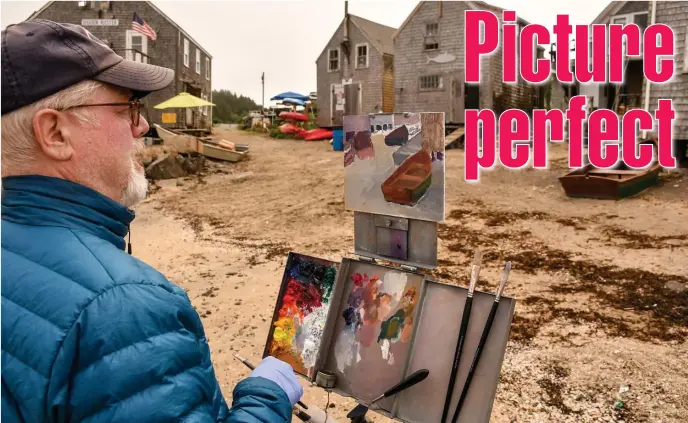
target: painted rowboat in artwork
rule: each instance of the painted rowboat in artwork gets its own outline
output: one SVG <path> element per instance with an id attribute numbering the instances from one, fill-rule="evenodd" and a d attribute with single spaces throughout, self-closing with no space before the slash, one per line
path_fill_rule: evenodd
<path id="1" fill-rule="evenodd" d="M 236 151 L 220 147 L 209 140 L 203 140 L 189 135 L 183 134 L 164 128 L 157 124 L 155 124 L 158 135 L 163 141 L 163 145 L 171 145 L 180 153 L 198 153 L 210 158 L 226 161 L 235 162 L 241 161 L 248 155 L 249 147 L 247 144 L 235 144 Z"/>
<path id="2" fill-rule="evenodd" d="M 575 198 L 610 199 L 621 199 L 635 195 L 657 183 L 661 167 L 658 163 L 654 163 L 651 167 L 643 170 L 623 169 L 599 169 L 589 164 L 581 169 L 577 169 L 565 175 L 558 178 L 567 196 Z"/>
<path id="3" fill-rule="evenodd" d="M 385 144 L 388 146 L 400 146 L 404 145 L 408 142 L 409 138 L 409 131 L 406 125 L 402 125 L 395 129 L 386 136 L 385 137 Z"/>
<path id="4" fill-rule="evenodd" d="M 404 161 L 383 183 L 381 187 L 385 201 L 413 206 L 420 200 L 430 187 L 432 180 L 432 162 L 430 154 L 424 150 L 420 150 Z"/>

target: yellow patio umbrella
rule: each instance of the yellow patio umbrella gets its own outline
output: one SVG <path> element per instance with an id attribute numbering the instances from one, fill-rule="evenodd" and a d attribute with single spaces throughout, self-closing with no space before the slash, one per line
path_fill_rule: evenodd
<path id="1" fill-rule="evenodd" d="M 156 109 L 181 108 L 199 107 L 208 106 L 214 106 L 215 104 L 202 99 L 192 95 L 186 92 L 183 92 L 153 107 Z"/>

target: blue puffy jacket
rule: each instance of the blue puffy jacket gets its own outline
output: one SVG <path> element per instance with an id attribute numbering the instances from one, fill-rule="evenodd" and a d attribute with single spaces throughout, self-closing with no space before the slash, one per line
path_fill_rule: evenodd
<path id="1" fill-rule="evenodd" d="M 171 283 L 161 274 L 125 252 L 125 238 L 134 213 L 87 187 L 59 179 L 37 176 L 3 178 L 2 205 L 2 284 L 1 288 L 2 384 L 2 423 L 65 422 L 283 422 L 291 420 L 291 406 L 285 393 L 275 382 L 257 377 L 244 379 L 235 387 L 232 410 L 228 409 L 214 373 L 209 348 L 200 319 L 183 290 Z"/>

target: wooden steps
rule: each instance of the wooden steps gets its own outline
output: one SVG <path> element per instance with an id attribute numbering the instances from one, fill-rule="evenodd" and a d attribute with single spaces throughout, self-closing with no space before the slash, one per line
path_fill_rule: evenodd
<path id="1" fill-rule="evenodd" d="M 445 149 L 463 148 L 463 136 L 465 133 L 465 127 L 461 126 L 453 131 L 449 135 L 445 137 Z"/>

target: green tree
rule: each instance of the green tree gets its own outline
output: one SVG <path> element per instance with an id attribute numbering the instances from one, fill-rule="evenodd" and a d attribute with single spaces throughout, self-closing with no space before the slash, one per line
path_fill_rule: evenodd
<path id="1" fill-rule="evenodd" d="M 251 98 L 236 94 L 228 90 L 213 90 L 213 94 L 212 101 L 215 105 L 213 112 L 213 119 L 214 123 L 238 123 L 250 110 L 259 110 L 260 106 L 255 103 Z"/>

